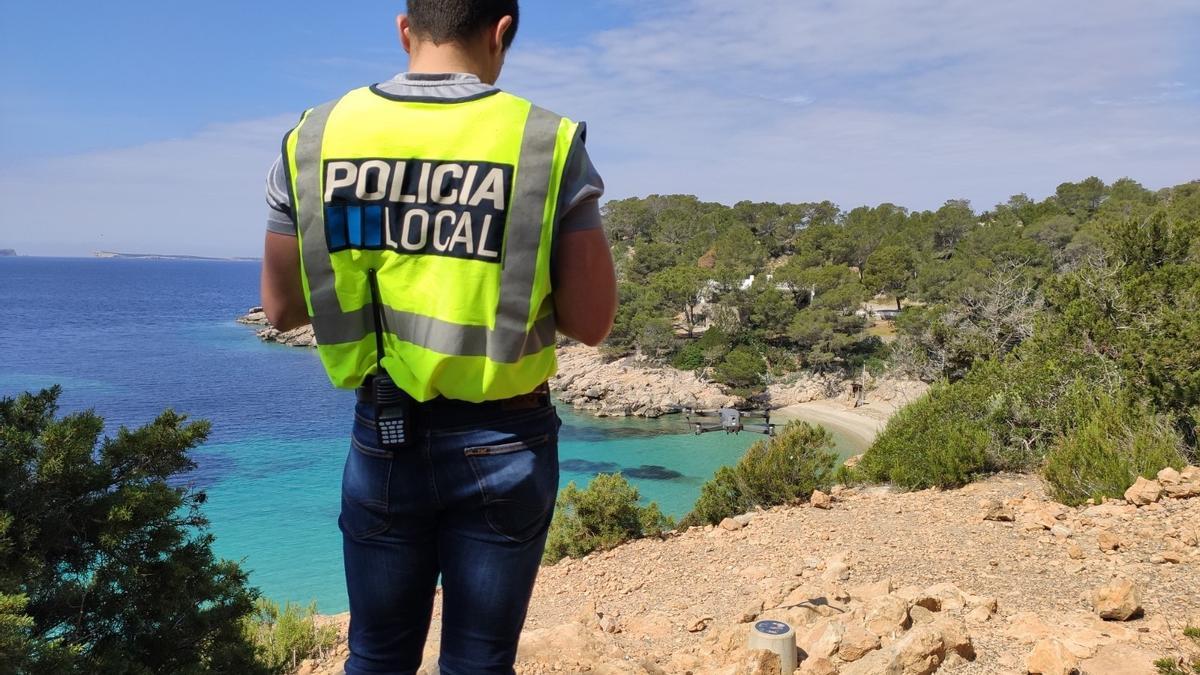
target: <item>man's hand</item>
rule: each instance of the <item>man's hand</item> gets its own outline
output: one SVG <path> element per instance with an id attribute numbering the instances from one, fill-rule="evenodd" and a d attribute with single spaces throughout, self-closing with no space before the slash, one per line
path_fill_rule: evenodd
<path id="1" fill-rule="evenodd" d="M 262 305 L 268 320 L 276 329 L 286 332 L 310 323 L 301 277 L 300 251 L 296 237 L 268 231 L 266 236 L 261 283 Z"/>
<path id="2" fill-rule="evenodd" d="M 607 337 L 613 325 L 617 306 L 616 280 L 609 244 L 601 228 L 559 234 L 555 256 L 556 275 L 553 295 L 558 331 L 589 346 L 597 346 Z"/>

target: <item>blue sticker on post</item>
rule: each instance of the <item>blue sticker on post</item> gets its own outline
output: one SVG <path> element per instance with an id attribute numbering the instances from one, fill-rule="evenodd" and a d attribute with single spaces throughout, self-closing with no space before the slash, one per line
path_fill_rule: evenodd
<path id="1" fill-rule="evenodd" d="M 792 629 L 788 624 L 778 621 L 768 621 L 761 621 L 755 624 L 755 630 L 763 634 L 770 635 L 785 635 Z"/>

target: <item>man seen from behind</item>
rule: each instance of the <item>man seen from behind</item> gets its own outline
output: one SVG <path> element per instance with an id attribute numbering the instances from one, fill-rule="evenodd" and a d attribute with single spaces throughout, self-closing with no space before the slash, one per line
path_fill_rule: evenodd
<path id="1" fill-rule="evenodd" d="M 598 213 L 603 184 L 584 149 L 585 127 L 494 87 L 518 28 L 518 0 L 408 0 L 408 13 L 397 18 L 402 42 L 411 59 L 408 72 L 309 110 L 287 137 L 267 180 L 269 215 L 262 284 L 263 305 L 272 324 L 281 331 L 313 323 L 322 362 L 334 386 L 357 391 L 351 445 L 343 472 L 340 525 L 351 614 L 347 675 L 416 672 L 421 662 L 439 581 L 443 591 L 440 672 L 446 675 L 511 673 L 558 489 L 557 437 L 560 424 L 545 384 L 556 370 L 555 345 L 558 332 L 593 346 L 607 337 L 616 309 L 615 272 Z"/>

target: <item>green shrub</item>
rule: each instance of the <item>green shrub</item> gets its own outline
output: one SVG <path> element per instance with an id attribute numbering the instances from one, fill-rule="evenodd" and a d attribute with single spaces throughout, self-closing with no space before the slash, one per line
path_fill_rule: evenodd
<path id="1" fill-rule="evenodd" d="M 727 354 L 722 362 L 716 366 L 714 374 L 716 380 L 731 387 L 744 389 L 757 387 L 761 386 L 763 376 L 766 372 L 766 365 L 761 355 L 751 348 L 744 346 L 740 346 L 735 348 Z"/>
<path id="2" fill-rule="evenodd" d="M 255 673 L 263 670 L 242 630 L 243 618 L 252 612 L 257 594 L 237 564 L 215 558 L 211 549 L 213 537 L 200 510 L 205 494 L 183 486 L 177 477 L 195 467 L 187 452 L 205 440 L 209 427 L 205 422 L 186 423 L 186 417 L 167 410 L 149 425 L 100 440 L 105 422 L 92 411 L 57 417 L 58 387 L 0 402 L 0 586 L 0 671 L 23 673 Z"/>
<path id="3" fill-rule="evenodd" d="M 1175 658 L 1167 657 L 1156 660 L 1154 663 L 1159 675 L 1200 675 L 1200 660 L 1194 660 L 1190 666 L 1181 665 L 1181 661 Z"/>
<path id="4" fill-rule="evenodd" d="M 851 467 L 839 463 L 833 474 L 831 480 L 834 485 L 852 486 L 861 485 L 870 482 L 869 478 L 862 470 L 859 466 Z"/>
<path id="5" fill-rule="evenodd" d="M 677 369 L 687 371 L 694 371 L 702 369 L 706 366 L 705 349 L 699 342 L 690 342 L 677 352 L 672 361 L 672 366 Z"/>
<path id="6" fill-rule="evenodd" d="M 559 495 L 542 562 L 550 565 L 566 557 L 580 557 L 597 550 L 608 550 L 630 540 L 650 536 L 657 536 L 673 527 L 673 521 L 662 514 L 656 502 L 644 507 L 639 505 L 640 493 L 620 474 L 600 474 L 593 479 L 586 489 L 580 490 L 574 482 L 569 483 Z"/>
<path id="7" fill-rule="evenodd" d="M 899 411 L 869 449 L 860 465 L 863 474 L 872 480 L 890 482 L 902 488 L 913 490 L 935 487 L 954 487 L 964 485 L 988 468 L 987 455 L 991 436 L 977 411 L 974 415 L 963 409 L 981 405 L 979 401 L 964 400 L 965 388 L 956 384 L 938 383 L 922 398 Z"/>
<path id="8" fill-rule="evenodd" d="M 803 422 L 790 422 L 773 440 L 756 442 L 734 467 L 723 467 L 702 487 L 699 499 L 681 525 L 688 526 L 706 523 L 716 524 L 725 518 L 744 513 L 757 506 L 768 507 L 807 499 L 815 489 L 826 488 L 830 483 L 838 456 L 833 450 L 832 436 L 824 428 Z"/>
<path id="9" fill-rule="evenodd" d="M 1146 406 L 1132 401 L 1128 395 L 1116 397 L 1105 395 L 1099 399 L 1091 412 L 1079 426 L 1057 439 L 1048 454 L 1043 473 L 1053 497 L 1064 504 L 1077 505 L 1090 498 L 1121 497 L 1139 476 L 1152 477 L 1165 467 L 1181 468 L 1185 464 L 1182 441 L 1167 419 L 1150 411 Z"/>
<path id="10" fill-rule="evenodd" d="M 338 634 L 336 626 L 330 625 L 318 627 L 315 620 L 316 603 L 302 609 L 298 604 L 288 602 L 281 610 L 279 604 L 261 597 L 256 603 L 254 614 L 245 620 L 244 628 L 247 638 L 257 646 L 260 660 L 274 673 L 285 673 L 294 671 L 302 660 L 323 656 L 336 645 Z"/>

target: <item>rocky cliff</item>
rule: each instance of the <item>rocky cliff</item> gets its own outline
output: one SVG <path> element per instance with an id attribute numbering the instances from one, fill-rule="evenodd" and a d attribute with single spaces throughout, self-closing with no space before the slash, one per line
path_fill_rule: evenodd
<path id="1" fill-rule="evenodd" d="M 259 338 L 264 341 L 295 347 L 302 347 L 315 348 L 317 343 L 311 325 L 285 332 L 278 330 L 271 326 L 262 307 L 254 307 L 247 314 L 237 319 L 238 323 L 260 327 L 256 333 Z"/>
<path id="2" fill-rule="evenodd" d="M 700 378 L 694 373 L 657 365 L 635 357 L 627 357 L 611 361 L 604 359 L 598 350 L 571 342 L 565 342 L 559 346 L 559 372 L 549 383 L 561 402 L 578 410 L 602 417 L 659 417 L 689 409 L 709 409 L 746 405 L 746 401 L 730 394 L 719 384 Z M 773 409 L 814 401 L 841 397 L 850 402 L 851 383 L 838 376 L 807 373 L 768 387 L 764 402 Z M 316 347 L 316 341 L 310 326 L 283 333 L 270 326 L 261 308 L 252 308 L 248 314 L 238 319 L 240 323 L 259 327 L 257 334 L 262 340 L 297 347 Z M 911 400 L 925 390 L 921 383 L 884 381 L 871 383 L 868 400 L 890 403 Z"/>
<path id="3" fill-rule="evenodd" d="M 752 622 L 769 619 L 787 622 L 796 630 L 802 675 L 926 675 L 930 673 L 1157 674 L 1155 659 L 1200 659 L 1200 645 L 1182 634 L 1186 626 L 1200 626 L 1200 467 L 1181 472 L 1165 470 L 1157 481 L 1140 481 L 1123 499 L 1074 509 L 1047 500 L 1039 478 L 1021 475 L 998 476 L 957 490 L 897 494 L 883 488 L 837 489 L 804 505 L 753 512 L 712 527 L 697 528 L 544 568 L 534 594 L 517 673 L 775 675 L 781 671 L 771 655 L 747 651 Z M 338 674 L 345 644 L 328 663 L 305 663 L 302 673 Z M 440 622 L 436 617 L 425 663 L 435 663 Z M 345 616 L 329 619 L 345 630 Z"/>

